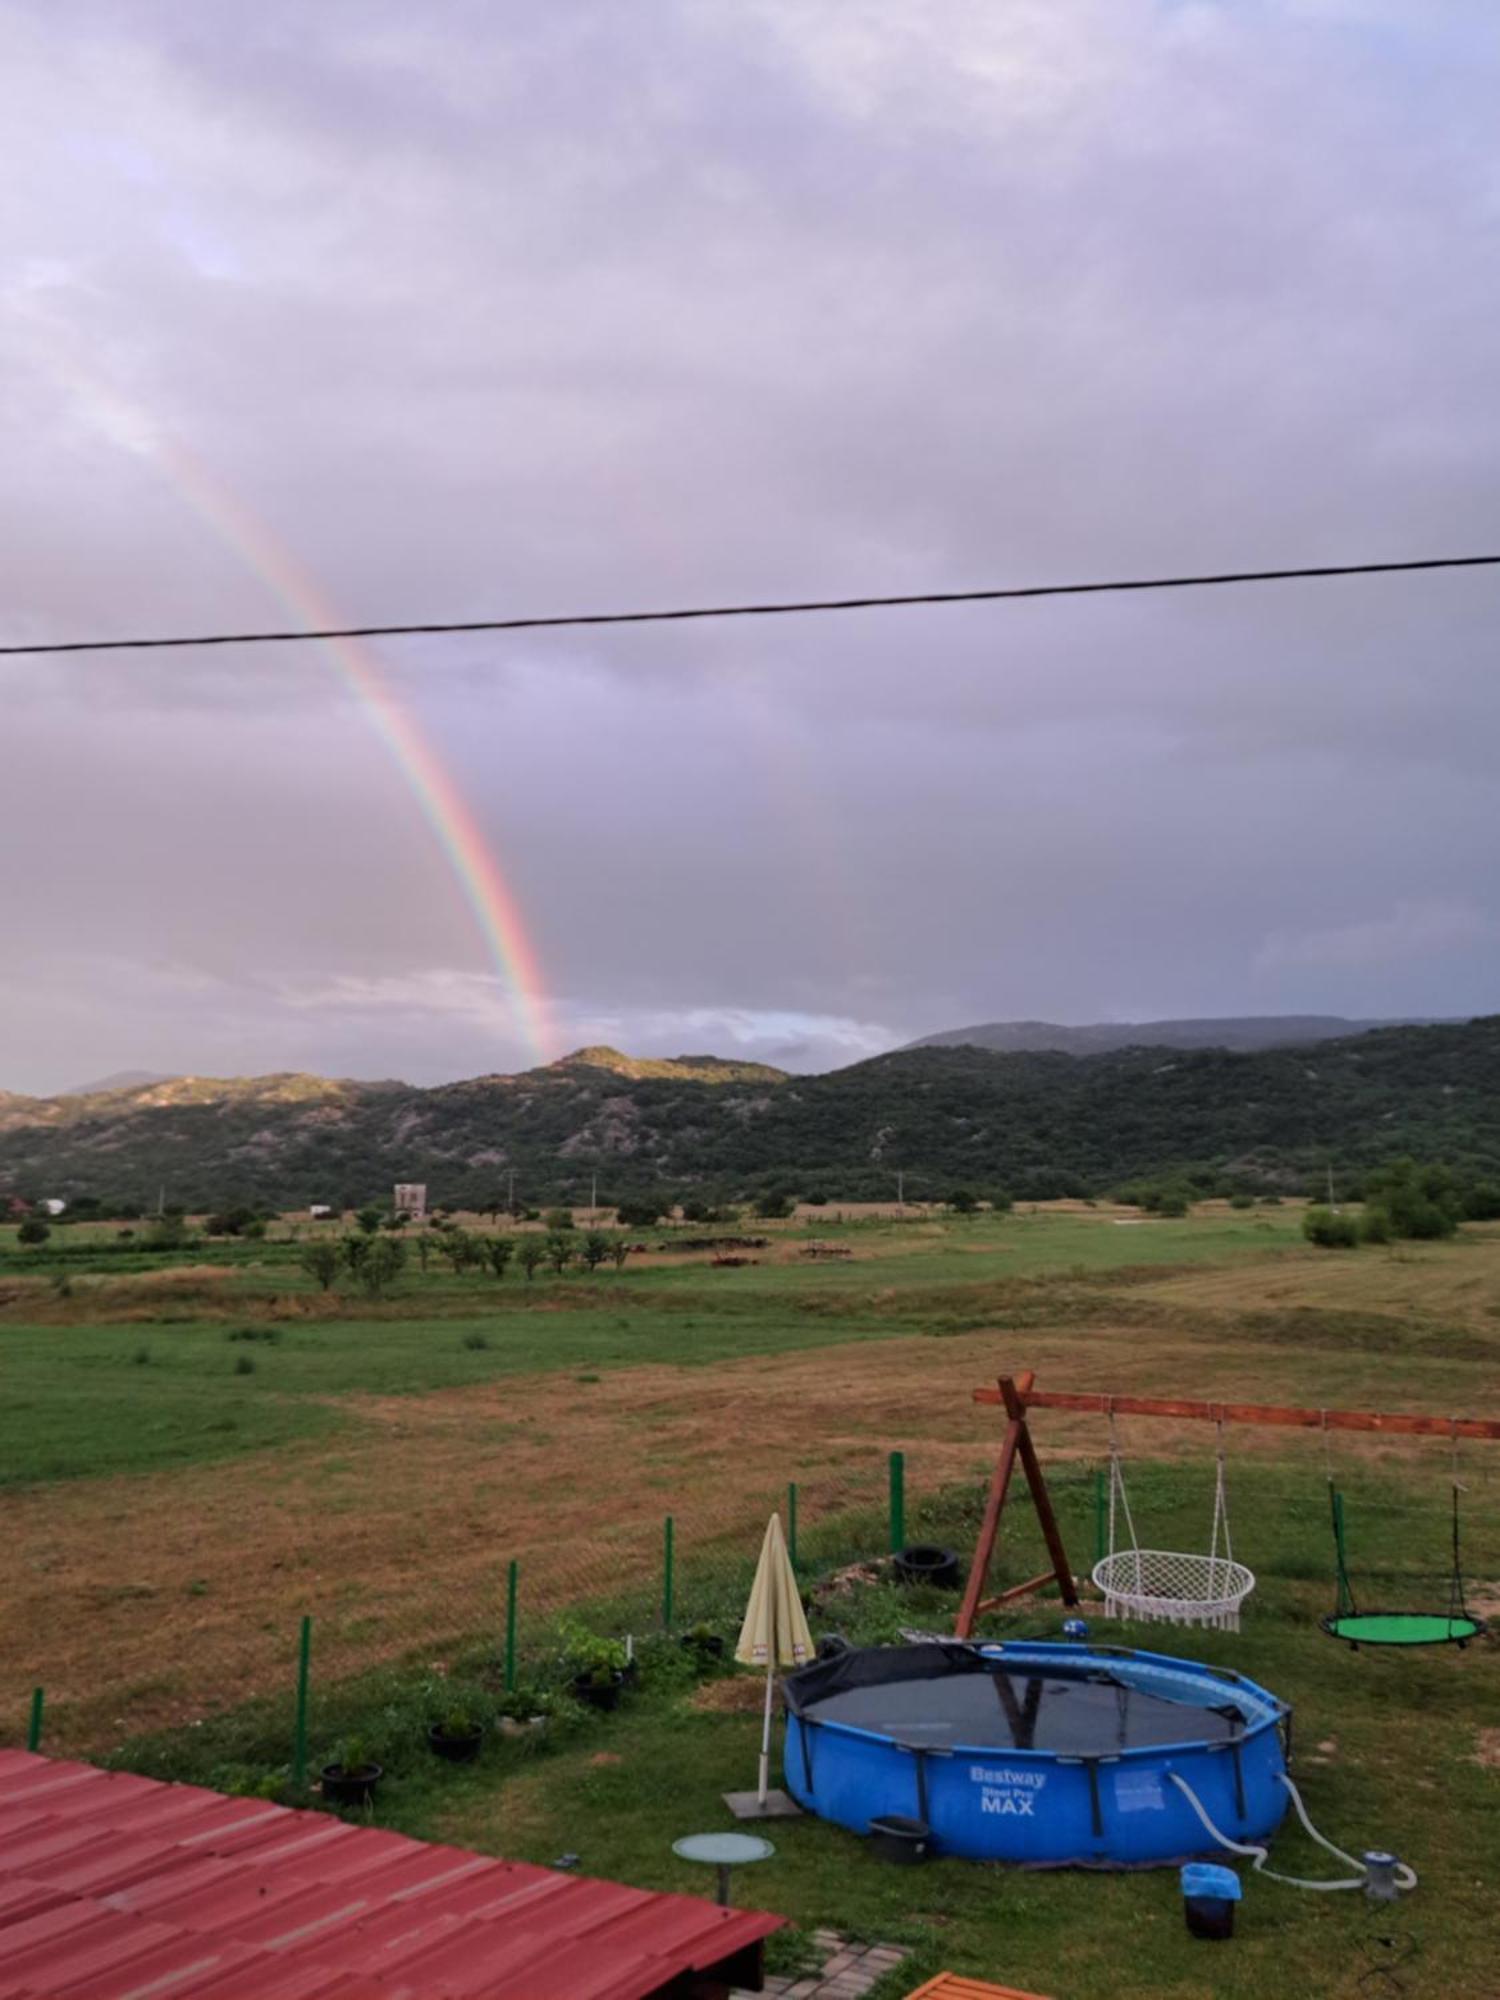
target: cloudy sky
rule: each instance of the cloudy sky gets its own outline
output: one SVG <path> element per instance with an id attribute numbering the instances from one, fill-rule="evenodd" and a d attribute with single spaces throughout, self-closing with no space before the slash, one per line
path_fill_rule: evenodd
<path id="1" fill-rule="evenodd" d="M 571 0 L 194 0 L 0 0 L 0 639 L 25 640 L 602 609 L 1487 551 L 1500 547 L 1500 10 L 1483 0 Z M 587 1040 L 658 1054 L 717 1049 L 821 1068 L 963 1021 L 1245 1012 L 1467 1013 L 1500 1005 L 1496 819 L 1500 573 L 665 629 L 390 642 L 352 662 L 320 647 L 0 661 L 0 1088 L 46 1090 L 123 1068 L 229 1074 L 293 1068 L 427 1080 L 523 1065 Z M 464 816 L 489 855 L 489 891 L 454 862 Z"/>

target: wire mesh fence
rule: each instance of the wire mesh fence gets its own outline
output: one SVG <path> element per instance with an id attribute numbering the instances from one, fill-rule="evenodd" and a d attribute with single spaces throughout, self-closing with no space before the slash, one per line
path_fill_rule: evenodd
<path id="1" fill-rule="evenodd" d="M 749 1459 L 664 1478 L 645 1457 L 633 1467 L 601 1466 L 570 1484 L 563 1502 L 533 1508 L 521 1466 L 457 1500 L 440 1480 L 398 1491 L 370 1540 L 332 1535 L 346 1501 L 332 1472 L 322 1510 L 289 1493 L 287 1529 L 269 1552 L 225 1523 L 190 1524 L 182 1562 L 170 1554 L 144 1580 L 90 1569 L 86 1551 L 36 1534 L 13 1552 L 4 1737 L 71 1754 L 108 1755 L 129 1742 L 253 1710 L 293 1763 L 304 1619 L 310 1620 L 303 1736 L 325 1745 L 351 1709 L 351 1693 L 375 1675 L 406 1675 L 439 1687 L 452 1674 L 505 1691 L 564 1679 L 588 1635 L 620 1646 L 706 1627 L 732 1651 L 769 1514 L 780 1512 L 791 1555 L 820 1616 L 836 1620 L 839 1576 L 876 1578 L 893 1550 L 922 1541 L 952 1549 L 965 1569 L 974 1546 L 994 1457 L 983 1448 L 924 1444 L 910 1453 L 845 1439 L 788 1479 Z M 1257 1463 L 1230 1480 L 1236 1546 L 1257 1569 L 1264 1597 L 1316 1596 L 1332 1576 L 1325 1483 L 1316 1470 Z M 1375 1470 L 1344 1466 L 1340 1478 L 1351 1494 L 1352 1560 L 1384 1596 L 1437 1589 L 1450 1563 L 1447 1472 L 1399 1494 Z M 1212 1484 L 1197 1466 L 1144 1462 L 1131 1475 L 1142 1539 L 1191 1550 L 1207 1535 Z M 1106 1472 L 1103 1456 L 1059 1458 L 1047 1466 L 1049 1489 L 1073 1568 L 1084 1577 L 1107 1548 Z M 1018 1474 L 992 1580 L 1001 1589 L 1046 1568 L 1045 1551 Z M 1466 1519 L 1470 1576 L 1493 1579 L 1500 1567 L 1500 1537 L 1487 1468 L 1465 1468 L 1484 1489 Z M 951 1602 L 915 1622 L 951 1623 Z"/>

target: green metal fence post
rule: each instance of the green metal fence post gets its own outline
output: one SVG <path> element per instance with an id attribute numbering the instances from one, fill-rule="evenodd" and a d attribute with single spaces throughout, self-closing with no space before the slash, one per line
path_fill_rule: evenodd
<path id="1" fill-rule="evenodd" d="M 669 1515 L 664 1519 L 663 1553 L 662 1620 L 664 1628 L 670 1630 L 673 1622 L 674 1604 L 674 1519 Z"/>
<path id="2" fill-rule="evenodd" d="M 906 1541 L 904 1475 L 904 1452 L 896 1449 L 889 1454 L 889 1529 L 891 1550 L 894 1554 L 904 1547 Z"/>
<path id="3" fill-rule="evenodd" d="M 508 1565 L 507 1578 L 504 1667 L 504 1688 L 506 1692 L 514 1691 L 516 1683 L 516 1653 L 518 1586 L 518 1559 L 511 1559 Z"/>
<path id="4" fill-rule="evenodd" d="M 41 1738 L 44 1703 L 44 1689 L 39 1686 L 33 1689 L 27 1738 L 27 1750 L 34 1753 L 39 1750 Z"/>
<path id="5" fill-rule="evenodd" d="M 304 1615 L 301 1621 L 299 1650 L 292 1772 L 293 1785 L 300 1789 L 305 1785 L 307 1772 L 307 1740 L 310 1651 L 312 1620 L 311 1615 Z"/>
<path id="6" fill-rule="evenodd" d="M 1107 1553 L 1105 1544 L 1106 1530 L 1106 1500 L 1105 1477 L 1103 1469 L 1098 1468 L 1095 1475 L 1094 1505 L 1095 1521 L 1095 1563 L 1103 1560 Z"/>
<path id="7" fill-rule="evenodd" d="M 798 1518 L 797 1514 L 798 1494 L 797 1482 L 793 1481 L 788 1483 L 787 1494 L 787 1543 L 790 1562 L 794 1573 L 798 1566 L 798 1555 L 797 1536 Z"/>

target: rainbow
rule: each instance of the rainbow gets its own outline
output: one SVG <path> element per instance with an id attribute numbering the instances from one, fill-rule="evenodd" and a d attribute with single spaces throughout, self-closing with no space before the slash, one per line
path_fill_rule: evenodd
<path id="1" fill-rule="evenodd" d="M 517 1026 L 534 1061 L 546 1064 L 557 1052 L 544 979 L 521 909 L 462 794 L 415 718 L 391 694 L 373 650 L 363 642 L 340 639 L 320 643 L 405 781 L 476 924 L 496 973 L 509 993 Z M 99 411 L 109 436 L 151 463 L 213 532 L 302 624 L 324 628 L 341 622 L 338 612 L 280 539 L 180 444 L 166 437 L 154 419 L 71 355 L 52 329 L 47 359 Z"/>

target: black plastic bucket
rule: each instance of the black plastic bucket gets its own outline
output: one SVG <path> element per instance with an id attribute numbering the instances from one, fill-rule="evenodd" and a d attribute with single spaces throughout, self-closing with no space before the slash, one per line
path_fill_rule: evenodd
<path id="1" fill-rule="evenodd" d="M 892 1814 L 877 1817 L 868 1822 L 872 1850 L 883 1859 L 898 1865 L 914 1865 L 927 1859 L 931 1848 L 931 1829 L 924 1820 L 906 1815 Z"/>
<path id="2" fill-rule="evenodd" d="M 1242 1894 L 1240 1881 L 1233 1871 L 1219 1864 L 1187 1864 L 1181 1870 L 1185 1923 L 1190 1934 L 1199 1938 L 1223 1941 L 1233 1936 L 1236 1905 Z"/>
<path id="3" fill-rule="evenodd" d="M 960 1587 L 961 1573 L 958 1559 L 954 1551 L 937 1545 L 917 1544 L 901 1549 L 894 1558 L 896 1572 L 902 1582 L 908 1584 L 923 1584 L 942 1589 L 956 1589 Z"/>

